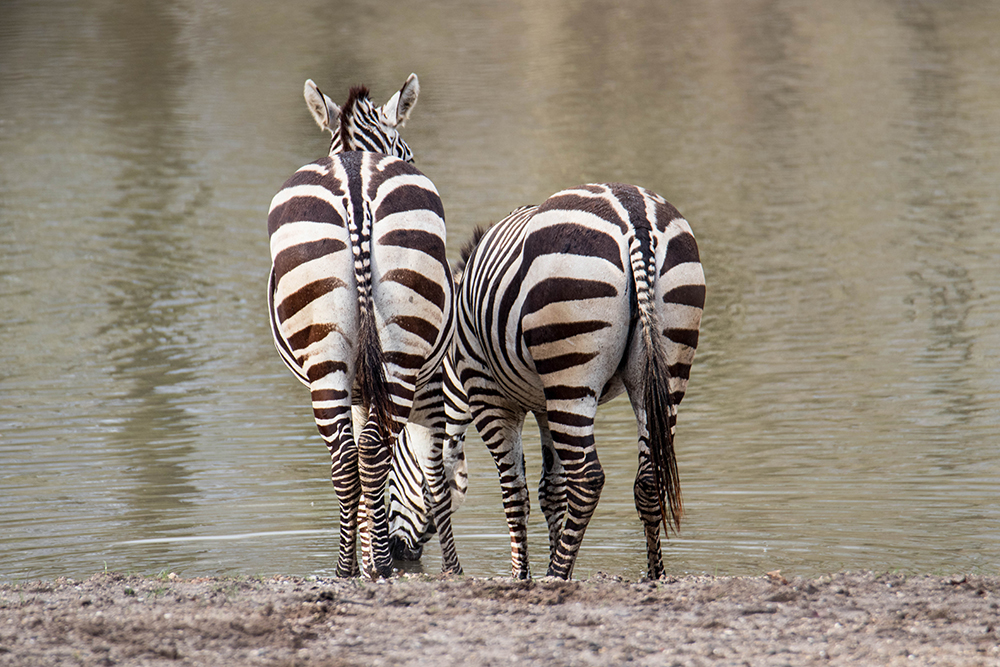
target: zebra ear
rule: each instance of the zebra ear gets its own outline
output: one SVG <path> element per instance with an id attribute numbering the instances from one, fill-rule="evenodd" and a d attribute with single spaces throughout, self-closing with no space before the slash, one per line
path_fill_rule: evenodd
<path id="1" fill-rule="evenodd" d="M 416 102 L 419 94 L 419 82 L 416 74 L 412 72 L 402 87 L 383 107 L 384 116 L 393 127 L 402 127 L 408 118 L 410 113 Z"/>
<path id="2" fill-rule="evenodd" d="M 304 95 L 307 105 L 313 117 L 320 128 L 334 134 L 337 121 L 341 110 L 330 98 L 323 94 L 313 81 L 310 79 L 305 81 Z"/>

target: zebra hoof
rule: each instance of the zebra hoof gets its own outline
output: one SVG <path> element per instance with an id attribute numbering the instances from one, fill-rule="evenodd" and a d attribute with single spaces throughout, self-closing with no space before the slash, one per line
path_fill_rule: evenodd
<path id="1" fill-rule="evenodd" d="M 422 556 L 423 545 L 418 545 L 415 547 L 410 547 L 406 540 L 395 537 L 390 537 L 390 551 L 394 559 L 406 561 L 419 561 Z"/>
<path id="2" fill-rule="evenodd" d="M 388 566 L 374 566 L 366 571 L 366 573 L 371 580 L 386 579 L 390 578 L 394 571 L 390 563 Z"/>
<path id="3" fill-rule="evenodd" d="M 455 565 L 451 566 L 442 566 L 442 574 L 460 575 L 464 575 L 461 565 L 456 563 Z"/>

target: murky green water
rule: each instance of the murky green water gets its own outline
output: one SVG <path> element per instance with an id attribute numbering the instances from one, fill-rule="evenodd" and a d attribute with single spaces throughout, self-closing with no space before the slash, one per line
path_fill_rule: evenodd
<path id="1" fill-rule="evenodd" d="M 422 95 L 405 133 L 421 168 L 437 183 L 446 206 L 453 257 L 472 227 L 581 181 L 630 181 L 660 192 L 686 214 L 699 238 L 710 291 L 701 344 L 677 437 L 687 523 L 665 552 L 671 572 L 814 574 L 842 568 L 922 572 L 998 572 L 1000 554 L 1000 7 L 991 2 L 590 2 L 553 9 L 542 3 L 401 3 L 127 2 L 52 2 L 7 2 L 0 25 L 0 580 L 85 575 L 102 569 L 199 574 L 333 573 L 336 503 L 305 391 L 283 367 L 271 345 L 263 297 L 269 261 L 265 220 L 269 199 L 293 169 L 324 154 L 326 145 L 300 98 L 303 80 L 313 78 L 336 100 L 361 81 L 386 99 L 413 70 L 421 76 Z M 599 450 L 609 481 L 578 560 L 577 577 L 603 571 L 635 578 L 644 570 L 643 542 L 630 495 L 635 467 L 634 423 L 626 401 L 617 401 L 599 413 Z M 482 576 L 508 573 L 508 544 L 493 465 L 478 439 L 470 438 L 470 501 L 454 519 L 465 572 Z M 536 506 L 531 535 L 535 573 L 544 573 L 545 529 Z M 439 568 L 436 545 L 424 556 L 427 571 Z M 537 478 L 538 453 L 529 442 L 529 466 Z"/>

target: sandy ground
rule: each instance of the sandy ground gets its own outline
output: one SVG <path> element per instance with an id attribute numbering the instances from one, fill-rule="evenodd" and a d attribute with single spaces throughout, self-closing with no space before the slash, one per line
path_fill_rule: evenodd
<path id="1" fill-rule="evenodd" d="M 289 578 L 156 578 L 102 574 L 81 582 L 64 579 L 0 586 L 0 665 L 312 665 L 340 667 L 370 665 L 910 665 L 1000 665 L 1000 577 L 943 577 L 845 572 L 816 579 L 789 579 L 773 573 L 762 577 L 688 577 L 636 582 L 602 576 L 574 582 L 406 575 L 383 582 Z"/>

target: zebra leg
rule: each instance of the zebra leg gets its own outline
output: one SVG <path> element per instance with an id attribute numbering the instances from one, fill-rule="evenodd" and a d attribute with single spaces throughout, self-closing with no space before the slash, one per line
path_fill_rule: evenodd
<path id="1" fill-rule="evenodd" d="M 593 424 L 596 411 L 596 398 L 567 403 L 562 401 L 549 402 L 547 418 L 556 456 L 565 472 L 567 515 L 555 552 L 550 561 L 547 575 L 567 579 L 571 577 L 577 555 L 587 527 L 599 500 L 605 479 L 605 475 L 598 458 L 594 441 Z"/>
<path id="2" fill-rule="evenodd" d="M 458 557 L 450 518 L 452 506 L 451 491 L 444 469 L 443 458 L 444 428 L 429 428 L 410 421 L 407 426 L 411 445 L 419 462 L 433 504 L 432 509 L 442 551 L 442 571 L 458 574 L 463 572 Z"/>
<path id="3" fill-rule="evenodd" d="M 565 519 L 567 509 L 565 472 L 555 450 L 546 415 L 542 412 L 536 412 L 534 415 L 538 424 L 542 448 L 542 471 L 539 483 L 538 494 L 539 502 L 547 523 L 549 534 L 550 560 L 554 557 Z"/>
<path id="4" fill-rule="evenodd" d="M 388 544 L 388 523 L 385 497 L 386 485 L 391 465 L 391 446 L 383 439 L 381 428 L 371 414 L 369 420 L 358 439 L 358 452 L 361 487 L 365 497 L 371 543 L 372 566 L 368 573 L 371 578 L 386 577 L 390 576 L 392 571 L 392 560 Z"/>
<path id="5" fill-rule="evenodd" d="M 373 566 L 371 548 L 370 523 L 364 495 L 360 493 L 360 498 L 358 506 L 357 521 L 359 539 L 361 550 L 361 572 L 371 572 Z M 352 411 L 353 434 L 360 435 L 367 421 L 365 409 L 359 405 L 353 405 Z"/>
<path id="6" fill-rule="evenodd" d="M 314 415 L 320 434 L 326 443 L 331 456 L 331 478 L 340 506 L 340 538 L 338 562 L 336 572 L 338 577 L 354 577 L 359 573 L 356 555 L 356 545 L 358 522 L 358 510 L 362 487 L 359 482 L 358 450 L 352 434 L 348 414 L 350 410 L 349 403 L 343 406 L 341 392 L 317 388 L 311 390 Z"/>
<path id="7" fill-rule="evenodd" d="M 662 512 L 657 492 L 655 474 L 645 436 L 641 434 L 639 449 L 639 464 L 634 486 L 635 505 L 645 533 L 647 554 L 647 576 L 651 579 L 657 579 L 663 576 L 665 570 L 663 565 L 660 536 L 660 525 L 662 521 Z M 644 431 L 644 425 L 640 427 L 640 432 Z"/>
<path id="8" fill-rule="evenodd" d="M 647 383 L 664 388 L 669 387 L 672 378 L 647 377 L 640 383 L 634 380 L 637 374 L 626 377 L 626 386 L 632 407 L 636 415 L 638 436 L 638 469 L 634 485 L 634 498 L 635 506 L 644 529 L 647 552 L 647 576 L 651 579 L 659 579 L 665 572 L 662 556 L 660 527 L 664 522 L 665 500 L 661 503 L 657 480 L 657 472 L 651 449 L 651 438 L 668 436 L 671 442 L 676 418 L 676 409 L 671 406 L 663 406 L 664 414 L 654 421 L 664 425 L 665 433 L 651 433 L 651 416 L 645 405 L 649 398 L 644 389 Z M 630 365 L 634 368 L 643 368 L 645 356 L 639 345 L 635 343 L 630 354 Z"/>
<path id="9" fill-rule="evenodd" d="M 470 406 L 474 423 L 492 456 L 499 474 L 504 511 L 510 536 L 512 577 L 516 579 L 530 579 L 527 538 L 527 524 L 530 508 L 530 502 L 526 480 L 522 440 L 521 435 L 526 412 L 487 405 L 473 399 Z"/>

